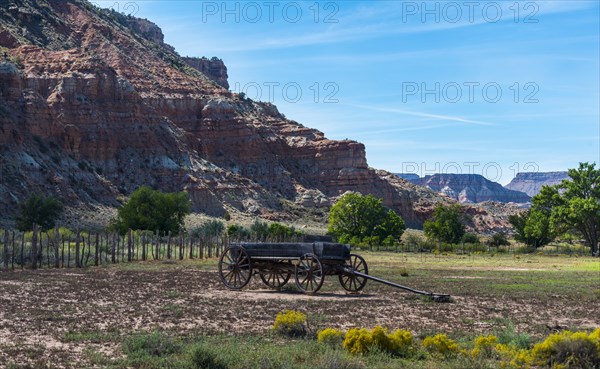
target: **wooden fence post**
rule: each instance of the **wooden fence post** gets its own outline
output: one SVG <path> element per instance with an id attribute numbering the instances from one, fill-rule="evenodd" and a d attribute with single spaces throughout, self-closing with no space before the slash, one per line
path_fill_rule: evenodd
<path id="1" fill-rule="evenodd" d="M 167 249 L 167 259 L 171 259 L 172 254 L 171 249 L 171 233 L 169 230 L 168 234 Z"/>
<path id="2" fill-rule="evenodd" d="M 36 269 L 37 267 L 37 232 L 38 228 L 37 224 L 33 224 L 33 231 L 31 245 L 31 259 L 32 269 Z"/>
<path id="3" fill-rule="evenodd" d="M 76 235 L 76 249 L 75 251 L 76 267 L 79 268 L 81 267 L 80 260 L 80 231 L 78 228 Z"/>
<path id="4" fill-rule="evenodd" d="M 14 270 L 14 264 L 16 252 L 15 232 L 16 231 L 12 231 L 12 238 L 11 236 L 12 242 L 11 241 L 12 246 L 11 257 L 10 256 L 11 262 L 11 270 Z"/>
<path id="5" fill-rule="evenodd" d="M 20 253 L 21 259 L 21 269 L 25 268 L 24 267 L 25 261 L 24 251 L 25 245 L 25 232 L 23 232 L 21 242 L 21 248 Z"/>
<path id="6" fill-rule="evenodd" d="M 111 262 L 114 264 L 116 261 L 116 251 L 115 238 L 115 234 L 113 233 L 111 241 Z"/>
<path id="7" fill-rule="evenodd" d="M 8 249 L 9 237 L 9 233 L 8 229 L 5 229 L 4 232 L 4 257 L 3 261 L 5 269 L 8 269 L 9 262 L 8 259 Z M 14 259 L 14 254 L 13 257 Z"/>
<path id="8" fill-rule="evenodd" d="M 59 234 L 59 228 L 58 223 L 55 227 L 55 241 L 54 239 L 55 247 L 54 251 L 55 257 L 55 267 L 58 268 L 60 267 L 59 252 L 59 241 L 60 243 Z"/>
<path id="9" fill-rule="evenodd" d="M 145 233 L 142 233 L 142 241 L 141 239 L 142 245 L 142 261 L 146 261 L 146 246 Z"/>
<path id="10" fill-rule="evenodd" d="M 128 241 L 127 239 L 128 245 L 127 244 L 128 250 L 128 259 L 127 257 L 128 262 L 131 262 L 132 260 L 132 231 L 133 230 L 129 229 L 128 234 Z"/>
<path id="11" fill-rule="evenodd" d="M 180 235 L 179 240 L 179 259 L 182 260 L 183 260 L 184 256 L 184 240 L 183 235 Z"/>
<path id="12" fill-rule="evenodd" d="M 100 234 L 96 233 L 95 246 L 95 253 L 94 264 L 95 266 L 99 266 L 99 246 L 99 235 Z"/>

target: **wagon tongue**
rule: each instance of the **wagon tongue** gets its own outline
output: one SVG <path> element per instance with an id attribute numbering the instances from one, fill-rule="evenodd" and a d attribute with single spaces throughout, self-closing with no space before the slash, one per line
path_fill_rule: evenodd
<path id="1" fill-rule="evenodd" d="M 355 271 L 349 271 L 354 275 L 390 286 L 408 291 L 414 293 L 426 296 L 430 298 L 434 302 L 441 302 L 439 303 L 451 302 L 451 296 L 446 294 L 439 294 L 430 292 L 422 291 L 405 286 L 373 276 Z"/>

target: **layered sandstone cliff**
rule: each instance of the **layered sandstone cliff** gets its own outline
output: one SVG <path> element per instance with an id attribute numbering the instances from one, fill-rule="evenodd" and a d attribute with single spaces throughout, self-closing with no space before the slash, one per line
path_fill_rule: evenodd
<path id="1" fill-rule="evenodd" d="M 399 211 L 409 226 L 420 226 L 438 201 L 449 201 L 385 172 L 372 169 L 367 164 L 364 145 L 354 141 L 331 141 L 320 132 L 287 119 L 273 105 L 244 99 L 226 89 L 226 68 L 215 61 L 205 69 L 181 58 L 172 47 L 164 44 L 162 32 L 154 23 L 96 8 L 84 0 L 7 0 L 0 3 L 0 51 L 7 56 L 0 64 L 0 205 L 5 216 L 13 211 L 16 203 L 33 190 L 58 196 L 71 205 L 95 203 L 115 206 L 139 186 L 144 184 L 166 191 L 187 191 L 196 211 L 222 216 L 226 209 L 261 215 L 283 213 L 282 201 L 290 201 L 302 206 L 326 209 L 336 197 L 347 191 L 370 193 L 384 199 L 385 204 Z M 211 73 L 211 65 L 220 72 Z"/>
<path id="2" fill-rule="evenodd" d="M 200 58 L 194 57 L 184 57 L 183 59 L 188 65 L 202 73 L 208 77 L 220 86 L 226 89 L 229 89 L 228 76 L 227 72 L 227 68 L 222 60 L 215 57 L 209 59 L 205 57 Z"/>

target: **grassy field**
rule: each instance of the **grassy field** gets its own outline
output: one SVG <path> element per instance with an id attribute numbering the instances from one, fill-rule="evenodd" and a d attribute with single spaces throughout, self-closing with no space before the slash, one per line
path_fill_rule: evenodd
<path id="1" fill-rule="evenodd" d="M 597 310 L 600 299 L 600 260 L 591 258 L 537 255 L 459 255 L 405 254 L 360 252 L 368 262 L 370 273 L 415 288 L 453 295 L 453 303 L 438 304 L 406 292 L 369 282 L 361 295 L 345 295 L 335 276 L 328 276 L 319 296 L 308 296 L 298 293 L 292 285 L 279 292 L 266 290 L 256 277 L 242 292 L 227 291 L 220 283 L 216 271 L 216 260 L 201 261 L 135 263 L 79 270 L 71 269 L 0 272 L 0 367 L 16 368 L 367 368 L 497 368 L 500 364 L 494 360 L 474 360 L 459 356 L 443 359 L 419 349 L 409 358 L 394 357 L 383 353 L 354 356 L 339 348 L 332 348 L 318 343 L 314 338 L 318 330 L 327 327 L 346 329 L 380 325 L 390 329 L 410 329 L 417 343 L 427 335 L 445 333 L 467 349 L 472 348 L 473 338 L 481 334 L 496 334 L 500 339 L 526 346 L 538 341 L 552 332 L 565 329 L 589 331 L 600 326 Z M 307 313 L 310 333 L 308 338 L 284 338 L 271 331 L 276 314 L 289 308 Z"/>

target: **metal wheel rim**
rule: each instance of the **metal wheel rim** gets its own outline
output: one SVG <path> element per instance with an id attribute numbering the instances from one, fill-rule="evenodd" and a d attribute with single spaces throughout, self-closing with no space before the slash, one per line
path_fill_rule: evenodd
<path id="1" fill-rule="evenodd" d="M 286 285 L 289 280 L 291 276 L 291 273 L 282 271 L 277 271 L 275 272 L 259 273 L 260 277 L 264 284 L 271 288 L 277 289 L 281 288 Z"/>
<path id="2" fill-rule="evenodd" d="M 322 286 L 324 279 L 323 269 L 321 264 L 317 257 L 311 254 L 307 254 L 302 256 L 295 269 L 295 281 L 298 288 L 305 293 L 316 293 Z"/>
<path id="3" fill-rule="evenodd" d="M 230 246 L 220 255 L 218 267 L 220 279 L 227 288 L 234 290 L 239 290 L 246 286 L 250 281 L 252 274 L 251 260 L 246 250 L 238 246 Z"/>
<path id="4" fill-rule="evenodd" d="M 359 277 L 354 275 L 344 273 L 339 275 L 339 281 L 343 288 L 350 292 L 358 292 L 362 290 L 365 286 L 367 282 L 367 279 L 363 277 Z M 360 255 L 354 254 L 350 254 L 349 264 L 345 265 L 353 269 L 353 270 L 364 274 L 368 274 L 368 267 L 365 260 Z"/>

